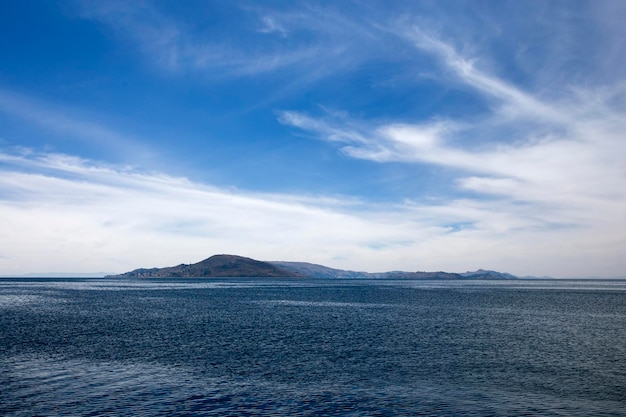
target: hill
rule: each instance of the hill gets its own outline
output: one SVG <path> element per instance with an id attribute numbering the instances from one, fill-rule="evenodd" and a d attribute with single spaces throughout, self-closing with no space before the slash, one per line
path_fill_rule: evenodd
<path id="1" fill-rule="evenodd" d="M 301 277 L 299 275 L 269 263 L 234 255 L 226 255 L 225 254 L 212 256 L 204 260 L 194 264 L 181 264 L 176 266 L 161 268 L 142 268 L 121 274 L 108 277 L 163 278 L 170 277 L 192 278 L 196 277 Z"/>

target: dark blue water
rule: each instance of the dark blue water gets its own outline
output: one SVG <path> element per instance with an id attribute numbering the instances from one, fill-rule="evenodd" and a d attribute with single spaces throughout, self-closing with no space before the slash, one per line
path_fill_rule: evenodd
<path id="1" fill-rule="evenodd" d="M 113 416 L 117 415 L 226 416 L 329 416 L 333 415 L 378 416 L 430 415 L 441 416 L 626 416 L 626 282 L 548 281 L 462 282 L 247 280 L 118 281 L 108 280 L 4 280 L 0 281 L 0 416 Z"/>

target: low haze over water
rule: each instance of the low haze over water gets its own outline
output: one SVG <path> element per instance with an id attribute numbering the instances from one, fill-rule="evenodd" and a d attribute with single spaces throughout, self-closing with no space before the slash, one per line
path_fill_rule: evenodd
<path id="1" fill-rule="evenodd" d="M 338 280 L 241 279 L 211 280 L 0 279 L 0 414 L 4 416 L 129 415 L 211 416 L 216 415 L 316 415 L 390 416 L 399 415 L 477 416 L 537 415 L 542 416 L 626 416 L 626 281 L 342 281 Z"/>

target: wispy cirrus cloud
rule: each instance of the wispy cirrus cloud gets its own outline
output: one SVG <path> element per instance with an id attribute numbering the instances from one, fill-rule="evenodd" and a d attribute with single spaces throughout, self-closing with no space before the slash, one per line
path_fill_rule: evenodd
<path id="1" fill-rule="evenodd" d="M 84 18 L 96 20 L 110 27 L 125 41 L 130 41 L 147 57 L 161 69 L 182 73 L 211 71 L 212 76 L 231 77 L 260 75 L 288 69 L 297 69 L 316 78 L 321 73 L 329 72 L 322 67 L 334 67 L 346 61 L 352 62 L 354 54 L 347 58 L 345 52 L 348 44 L 353 43 L 345 28 L 347 22 L 343 17 L 311 8 L 304 12 L 300 11 L 291 13 L 262 7 L 248 8 L 232 6 L 232 13 L 240 13 L 242 21 L 236 31 L 233 27 L 224 28 L 208 22 L 205 26 L 191 26 L 185 21 L 163 12 L 153 4 L 147 1 L 130 2 L 111 1 L 79 3 L 80 15 Z M 332 25 L 333 19 L 342 19 L 343 25 Z M 323 60 L 324 66 L 318 65 Z"/>
<path id="2" fill-rule="evenodd" d="M 71 109 L 57 103 L 37 99 L 5 89 L 0 88 L 0 111 L 13 117 L 18 118 L 47 131 L 62 135 L 66 139 L 82 142 L 117 155 L 132 153 L 134 158 L 138 160 L 149 157 L 152 153 L 147 147 L 141 144 L 139 139 L 128 134 L 114 130 L 105 125 L 92 120 L 86 116 L 76 116 L 84 112 L 74 108 Z"/>
<path id="3" fill-rule="evenodd" d="M 491 213 L 473 224 L 479 229 L 491 229 L 490 223 L 498 224 L 502 232 L 519 237 L 528 231 L 544 228 L 563 238 L 558 244 L 576 253 L 600 245 L 605 249 L 612 245 L 624 248 L 626 240 L 626 190 L 623 186 L 626 182 L 626 110 L 622 104 L 626 94 L 619 86 L 610 93 L 601 88 L 592 90 L 573 86 L 560 94 L 553 94 L 551 100 L 543 99 L 479 68 L 474 60 L 463 57 L 450 45 L 412 26 L 405 36 L 420 50 L 434 55 L 445 69 L 457 82 L 493 103 L 490 113 L 467 116 L 461 120 L 434 117 L 429 120 L 416 123 L 378 123 L 353 120 L 331 114 L 316 118 L 293 110 L 279 113 L 279 122 L 308 132 L 320 139 L 340 145 L 342 151 L 349 156 L 383 163 L 394 162 L 429 164 L 456 170 L 456 187 L 474 193 L 474 197 L 464 201 L 463 206 Z M 577 251 L 564 243 L 565 236 L 575 236 L 576 232 L 589 241 L 575 239 L 580 246 Z M 444 211 L 459 205 L 458 201 L 450 201 L 439 208 Z M 490 141 L 483 141 L 482 136 L 491 137 Z"/>
<path id="4" fill-rule="evenodd" d="M 283 36 L 287 36 L 288 32 L 282 24 L 276 21 L 276 19 L 270 16 L 264 16 L 261 20 L 261 24 L 259 29 L 256 29 L 262 33 L 277 33 Z"/>
<path id="5" fill-rule="evenodd" d="M 490 98 L 498 100 L 502 106 L 499 110 L 500 117 L 507 115 L 511 118 L 530 118 L 559 124 L 572 122 L 568 115 L 561 112 L 556 108 L 509 84 L 476 68 L 474 59 L 469 59 L 462 56 L 450 45 L 424 31 L 416 25 L 401 34 L 418 48 L 431 53 L 438 57 L 443 63 L 444 67 L 454 74 L 462 84 L 473 88 Z"/>

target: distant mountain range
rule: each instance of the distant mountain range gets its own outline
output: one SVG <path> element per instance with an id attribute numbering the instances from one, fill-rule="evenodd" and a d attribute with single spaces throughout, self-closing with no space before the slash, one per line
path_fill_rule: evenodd
<path id="1" fill-rule="evenodd" d="M 290 262 L 280 261 L 266 262 L 240 256 L 223 254 L 213 256 L 194 264 L 184 264 L 162 268 L 142 268 L 117 275 L 108 275 L 109 278 L 176 278 L 229 277 L 282 277 L 305 278 L 338 278 L 349 279 L 353 278 L 370 279 L 421 279 L 425 280 L 484 279 L 492 280 L 497 279 L 517 279 L 515 275 L 480 269 L 473 272 L 458 273 L 438 272 L 412 272 L 396 271 L 373 273 L 336 269 L 320 265 L 303 262 Z"/>

